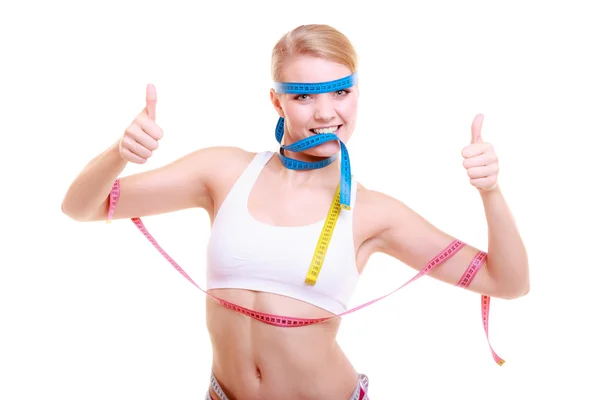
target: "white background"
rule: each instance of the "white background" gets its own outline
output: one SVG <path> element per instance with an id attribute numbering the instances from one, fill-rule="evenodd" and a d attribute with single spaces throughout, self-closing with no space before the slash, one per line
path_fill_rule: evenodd
<path id="1" fill-rule="evenodd" d="M 492 299 L 490 335 L 492 346 L 507 362 L 502 368 L 493 363 L 482 328 L 479 296 L 425 277 L 377 304 L 346 317 L 338 338 L 356 368 L 370 376 L 372 399 L 429 399 L 456 395 L 463 399 L 598 398 L 598 320 L 598 197 L 598 145 L 600 100 L 599 15 L 590 2 L 472 1 L 395 3 L 334 1 L 220 2 L 202 5 L 199 1 L 3 2 L 0 11 L 0 111 L 2 194 L 2 253 L 0 275 L 0 399 L 202 399 L 207 388 L 212 354 L 205 326 L 204 295 L 176 272 L 126 219 L 112 224 L 74 222 L 62 214 L 59 207 L 69 184 L 89 160 L 114 142 L 144 105 L 146 83 L 156 84 L 158 94 L 157 121 L 165 133 L 161 146 L 146 166 L 128 166 L 126 174 L 158 167 L 202 146 L 233 145 L 256 151 L 277 149 L 273 131 L 277 117 L 269 101 L 271 48 L 282 34 L 303 23 L 328 23 L 350 37 L 360 55 L 361 96 L 358 127 L 349 145 L 353 171 L 364 185 L 399 198 L 445 231 L 485 250 L 487 233 L 481 200 L 462 167 L 461 149 L 470 142 L 470 123 L 477 112 L 485 113 L 482 138 L 493 144 L 500 158 L 500 183 L 528 248 L 531 271 L 531 294 L 512 301 Z M 204 212 L 186 211 L 143 220 L 153 235 L 198 283 L 204 285 L 204 258 L 210 223 Z M 355 306 L 398 287 L 413 275 L 413 270 L 390 258 L 375 255 L 364 274 L 352 302 Z"/>

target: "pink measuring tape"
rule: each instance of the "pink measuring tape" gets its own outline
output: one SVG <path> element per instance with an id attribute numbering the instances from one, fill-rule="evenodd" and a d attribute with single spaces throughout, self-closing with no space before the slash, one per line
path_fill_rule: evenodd
<path id="1" fill-rule="evenodd" d="M 225 307 L 264 323 L 280 327 L 298 327 L 311 325 L 324 322 L 354 312 L 385 298 L 425 275 L 454 255 L 466 245 L 463 241 L 455 240 L 446 248 L 437 255 L 411 279 L 395 290 L 385 295 L 351 309 L 339 314 L 327 317 L 310 319 L 282 316 L 264 313 L 248 309 L 217 297 L 206 291 L 196 284 L 192 279 L 161 247 L 145 227 L 139 217 L 131 218 L 131 220 L 144 235 L 178 272 L 199 289 Z M 479 251 L 466 270 L 456 286 L 464 288 L 468 287 L 479 269 L 487 258 L 487 254 Z M 487 341 L 496 364 L 502 366 L 505 361 L 496 354 L 490 343 L 488 327 L 489 323 L 490 297 L 482 294 L 481 299 L 482 320 Z M 110 195 L 109 208 L 107 222 L 111 222 L 120 194 L 120 182 L 118 178 L 113 185 Z"/>

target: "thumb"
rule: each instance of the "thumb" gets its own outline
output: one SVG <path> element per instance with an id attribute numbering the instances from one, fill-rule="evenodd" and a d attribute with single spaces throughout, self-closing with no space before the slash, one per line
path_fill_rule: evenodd
<path id="1" fill-rule="evenodd" d="M 481 137 L 481 130 L 484 118 L 484 114 L 477 114 L 474 119 L 472 123 L 471 130 L 471 143 L 482 143 L 483 141 Z"/>
<path id="2" fill-rule="evenodd" d="M 156 89 L 153 84 L 148 84 L 146 90 L 146 106 L 144 111 L 152 121 L 155 121 L 156 113 L 156 108 L 157 98 Z"/>

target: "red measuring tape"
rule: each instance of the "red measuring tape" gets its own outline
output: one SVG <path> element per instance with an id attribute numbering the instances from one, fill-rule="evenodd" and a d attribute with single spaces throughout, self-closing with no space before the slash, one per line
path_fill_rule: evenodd
<path id="1" fill-rule="evenodd" d="M 161 247 L 145 227 L 139 217 L 131 218 L 131 220 L 142 233 L 179 273 L 204 293 L 213 298 L 224 307 L 242 314 L 264 323 L 280 327 L 298 327 L 311 325 L 324 322 L 354 312 L 385 298 L 425 275 L 460 251 L 466 244 L 459 240 L 455 240 L 446 248 L 437 255 L 411 279 L 398 288 L 387 294 L 339 314 L 321 318 L 299 318 L 276 315 L 255 311 L 230 302 L 215 296 L 201 288 L 193 280 Z M 487 258 L 487 254 L 483 252 L 478 252 L 459 281 L 456 286 L 464 288 L 468 287 L 476 274 Z M 502 366 L 505 361 L 497 355 L 493 349 L 489 340 L 489 333 L 488 329 L 489 323 L 490 297 L 482 294 L 481 299 L 482 320 L 487 341 L 496 364 Z M 120 194 L 120 182 L 118 178 L 114 183 L 110 193 L 109 208 L 107 222 L 111 222 Z"/>

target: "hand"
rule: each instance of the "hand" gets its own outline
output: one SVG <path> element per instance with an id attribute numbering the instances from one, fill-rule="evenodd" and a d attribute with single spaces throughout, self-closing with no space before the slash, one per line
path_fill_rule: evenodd
<path id="1" fill-rule="evenodd" d="M 496 154 L 492 145 L 483 141 L 481 137 L 481 129 L 484 117 L 482 114 L 477 114 L 473 120 L 471 128 L 471 143 L 462 150 L 462 154 L 464 158 L 463 165 L 467 171 L 471 184 L 480 190 L 486 191 L 490 191 L 495 189 L 497 185 L 497 178 L 499 170 L 498 159 Z"/>
<path id="2" fill-rule="evenodd" d="M 119 142 L 119 152 L 122 158 L 127 161 L 139 164 L 144 164 L 147 160 L 158 147 L 158 141 L 163 137 L 163 131 L 155 122 L 157 96 L 155 87 L 148 83 L 146 91 L 146 107 L 140 112 L 132 123 L 125 131 Z"/>

